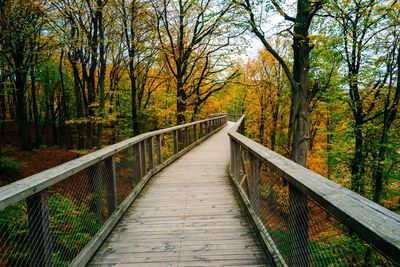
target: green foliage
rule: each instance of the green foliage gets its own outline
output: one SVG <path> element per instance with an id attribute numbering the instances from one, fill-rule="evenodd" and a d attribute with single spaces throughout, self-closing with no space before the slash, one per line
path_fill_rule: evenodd
<path id="1" fill-rule="evenodd" d="M 27 164 L 23 162 L 18 162 L 13 160 L 13 158 L 7 157 L 0 157 L 0 172 L 3 172 L 18 169 L 23 167 Z"/>
<path id="2" fill-rule="evenodd" d="M 96 217 L 85 204 L 78 205 L 71 199 L 60 194 L 55 194 L 49 197 L 50 223 L 53 246 L 53 261 L 55 266 L 67 266 L 71 259 L 77 255 L 80 251 L 92 238 L 101 226 L 96 222 Z M 0 213 L 0 231 L 3 235 L 2 241 L 6 247 L 10 248 L 4 258 L 11 262 L 17 261 L 29 262 L 30 252 L 28 247 L 20 244 L 22 242 L 27 245 L 28 235 L 28 223 L 27 206 L 25 202 L 21 201 L 15 205 L 8 207 Z"/>

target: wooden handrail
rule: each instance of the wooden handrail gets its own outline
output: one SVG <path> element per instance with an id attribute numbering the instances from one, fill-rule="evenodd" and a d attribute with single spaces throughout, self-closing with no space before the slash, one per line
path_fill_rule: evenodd
<path id="1" fill-rule="evenodd" d="M 238 146 L 249 151 L 252 155 L 285 179 L 290 186 L 294 187 L 303 194 L 312 199 L 336 217 L 342 223 L 396 264 L 400 265 L 400 216 L 393 212 L 363 197 L 300 165 L 282 156 L 254 141 L 239 133 L 244 119 L 243 115 L 234 125 L 228 133 L 234 146 Z M 236 164 L 234 159 L 231 163 Z M 233 165 L 233 169 L 237 169 Z"/>
<path id="2" fill-rule="evenodd" d="M 196 125 L 214 121 L 217 119 L 222 119 L 227 117 L 227 115 L 220 116 L 172 127 L 145 133 L 139 135 L 110 146 L 104 148 L 86 155 L 49 169 L 39 173 L 20 180 L 0 188 L 0 211 L 17 202 L 25 199 L 81 171 L 121 151 L 145 140 L 149 138 L 158 136 L 162 134 L 168 133 L 187 128 Z"/>

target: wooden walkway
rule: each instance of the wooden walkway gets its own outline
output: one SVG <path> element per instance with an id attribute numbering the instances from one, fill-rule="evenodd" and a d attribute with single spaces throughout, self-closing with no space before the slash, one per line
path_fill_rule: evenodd
<path id="1" fill-rule="evenodd" d="M 246 216 L 240 206 L 234 192 L 233 186 L 226 175 L 229 156 L 229 139 L 227 135 L 227 126 L 152 178 L 139 197 L 131 206 L 91 261 L 90 266 L 268 266 L 266 257 L 257 242 Z"/>

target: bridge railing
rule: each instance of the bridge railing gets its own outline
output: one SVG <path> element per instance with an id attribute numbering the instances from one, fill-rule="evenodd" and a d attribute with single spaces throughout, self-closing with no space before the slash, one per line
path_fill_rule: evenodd
<path id="1" fill-rule="evenodd" d="M 201 142 L 226 124 L 228 116 L 224 115 L 161 130 L 145 133 L 118 143 L 0 188 L 0 266 L 82 266 L 89 261 L 91 257 L 130 205 L 153 175 Z"/>
<path id="2" fill-rule="evenodd" d="M 278 266 L 400 266 L 400 216 L 369 200 L 291 161 L 244 136 L 244 116 L 242 116 L 229 131 L 231 146 L 231 176 L 240 194 L 249 214 L 258 230 L 272 261 Z"/>

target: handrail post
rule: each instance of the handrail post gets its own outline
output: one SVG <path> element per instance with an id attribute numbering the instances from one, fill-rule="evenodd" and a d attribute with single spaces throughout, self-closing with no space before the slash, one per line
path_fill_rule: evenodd
<path id="1" fill-rule="evenodd" d="M 189 146 L 190 144 L 190 134 L 189 127 L 186 127 L 185 130 L 185 147 Z"/>
<path id="2" fill-rule="evenodd" d="M 178 141 L 179 143 L 178 136 L 178 130 L 174 130 L 176 131 L 173 131 L 173 136 L 174 150 L 174 154 L 177 154 L 178 152 Z"/>
<path id="3" fill-rule="evenodd" d="M 146 153 L 145 144 L 145 140 L 144 140 L 140 142 L 141 150 L 140 148 L 141 156 L 140 154 L 141 170 L 141 177 L 144 177 L 147 172 L 146 167 Z"/>
<path id="4" fill-rule="evenodd" d="M 308 266 L 308 217 L 307 196 L 293 185 L 289 183 L 289 213 L 288 222 L 290 242 L 290 255 L 289 266 Z"/>
<path id="5" fill-rule="evenodd" d="M 203 136 L 203 123 L 199 123 L 200 125 L 199 134 L 199 138 L 202 138 Z"/>
<path id="6" fill-rule="evenodd" d="M 141 155 L 141 148 L 140 143 L 136 143 L 133 148 L 134 152 L 134 156 L 135 160 L 134 165 L 134 172 L 136 180 L 140 179 L 142 176 L 142 172 Z"/>
<path id="7" fill-rule="evenodd" d="M 48 203 L 48 191 L 43 191 L 31 196 L 26 199 L 27 206 L 28 220 L 29 238 L 31 253 L 31 262 L 32 266 L 37 267 L 47 267 L 52 266 L 52 242 L 50 226 L 50 219 Z"/>
<path id="8" fill-rule="evenodd" d="M 154 159 L 153 142 L 153 137 L 149 137 L 146 141 L 147 141 L 147 146 L 149 166 L 149 170 L 153 169 L 154 167 Z"/>
<path id="9" fill-rule="evenodd" d="M 157 165 L 160 165 L 162 162 L 162 150 L 161 152 L 162 146 L 161 141 L 161 137 L 162 136 L 158 135 L 154 138 L 156 138 L 156 151 L 157 161 Z"/>
<path id="10" fill-rule="evenodd" d="M 107 200 L 108 216 L 110 217 L 111 215 L 115 210 L 117 206 L 117 201 L 116 180 L 116 173 L 114 157 L 112 156 L 105 160 L 105 164 L 107 172 Z"/>
<path id="11" fill-rule="evenodd" d="M 238 182 L 239 180 L 240 182 L 240 178 L 241 162 L 241 146 L 239 143 L 235 142 L 234 143 L 234 176 Z"/>
<path id="12" fill-rule="evenodd" d="M 235 142 L 231 136 L 230 139 L 230 147 L 231 157 L 230 170 L 233 175 L 234 171 L 235 157 L 234 152 L 235 154 L 235 146 L 234 142 Z"/>
<path id="13" fill-rule="evenodd" d="M 193 142 L 197 141 L 197 124 L 194 124 L 193 127 L 193 135 L 194 139 Z"/>

